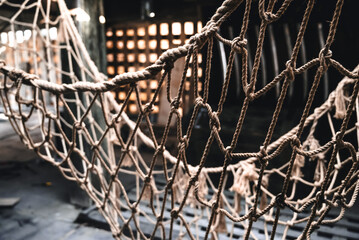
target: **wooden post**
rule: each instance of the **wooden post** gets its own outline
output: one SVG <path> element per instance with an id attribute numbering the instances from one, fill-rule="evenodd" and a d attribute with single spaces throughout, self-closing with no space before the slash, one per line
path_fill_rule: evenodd
<path id="1" fill-rule="evenodd" d="M 89 54 L 92 60 L 98 68 L 100 72 L 105 72 L 107 67 L 106 54 L 104 24 L 99 22 L 99 17 L 104 15 L 103 4 L 103 0 L 77 0 L 77 4 L 71 3 L 72 6 L 80 8 L 86 12 L 90 17 L 89 21 L 77 21 L 75 22 L 78 28 L 80 35 Z M 71 186 L 70 199 L 72 203 L 85 207 L 90 207 L 90 200 L 84 191 L 79 191 L 77 186 Z M 91 109 L 91 113 L 93 120 L 104 130 L 106 126 L 102 111 L 100 107 L 95 104 Z M 88 159 L 91 159 L 93 153 L 90 145 L 86 144 L 84 147 L 84 151 Z M 92 99 L 89 99 L 87 94 L 81 94 L 80 96 L 82 103 L 86 107 Z M 82 168 L 82 160 L 74 156 L 73 160 L 76 167 L 80 169 Z M 99 182 L 94 178 L 90 180 L 94 187 L 99 188 Z M 94 137 L 96 141 L 100 139 L 101 135 L 99 131 L 95 130 Z M 108 149 L 108 145 L 106 141 L 101 146 L 106 152 Z M 89 76 L 85 81 L 94 81 Z M 90 122 L 85 121 L 86 125 L 89 126 Z M 76 70 L 78 73 L 79 69 Z"/>

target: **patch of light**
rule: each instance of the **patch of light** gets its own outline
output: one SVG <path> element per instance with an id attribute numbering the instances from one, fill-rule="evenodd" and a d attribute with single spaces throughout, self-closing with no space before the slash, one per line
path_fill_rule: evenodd
<path id="1" fill-rule="evenodd" d="M 106 22 L 106 18 L 102 15 L 99 16 L 99 21 L 101 24 L 105 24 Z"/>
<path id="2" fill-rule="evenodd" d="M 86 13 L 83 9 L 79 8 L 75 8 L 70 10 L 69 11 L 71 15 L 75 16 L 75 19 L 80 22 L 88 22 L 90 21 L 90 17 L 88 13 Z"/>

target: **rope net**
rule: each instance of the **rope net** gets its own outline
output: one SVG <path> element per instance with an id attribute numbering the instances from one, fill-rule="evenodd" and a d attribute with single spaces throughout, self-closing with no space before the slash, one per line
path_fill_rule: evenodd
<path id="1" fill-rule="evenodd" d="M 1 98 L 5 114 L 25 145 L 36 152 L 40 157 L 56 166 L 67 179 L 77 182 L 93 201 L 110 226 L 115 239 L 182 239 L 230 239 L 242 236 L 246 239 L 280 238 L 286 239 L 292 228 L 303 226 L 302 234 L 294 237 L 305 239 L 322 225 L 335 223 L 343 217 L 345 210 L 353 206 L 358 192 L 358 178 L 357 139 L 359 135 L 357 128 L 358 110 L 358 67 L 352 72 L 332 58 L 331 48 L 344 1 L 338 0 L 332 16 L 330 27 L 324 46 L 317 57 L 297 68 L 297 58 L 315 1 L 308 0 L 291 56 L 280 73 L 261 89 L 255 89 L 267 27 L 282 17 L 292 1 L 286 0 L 280 2 L 259 0 L 258 5 L 250 0 L 225 0 L 199 34 L 194 35 L 187 44 L 164 52 L 155 63 L 141 71 L 121 74 L 110 80 L 100 73 L 89 56 L 64 1 L 24 1 L 20 4 L 5 0 L 0 2 L 0 8 L 7 9 L 6 14 L 0 16 L 0 21 L 11 31 L 2 39 L 1 54 Z M 281 90 L 265 137 L 257 152 L 240 152 L 236 147 L 250 104 L 279 85 Z M 300 120 L 293 129 L 276 140 L 272 137 L 286 98 L 287 89 L 299 75 L 311 69 L 316 71 Z M 230 144 L 226 147 L 221 136 L 221 119 L 236 54 L 240 59 L 242 74 L 241 85 L 245 95 L 235 127 Z M 225 78 L 217 106 L 210 106 L 208 102 L 211 78 L 213 41 L 222 41 L 230 50 Z M 189 165 L 188 145 L 193 144 L 192 135 L 196 119 L 201 109 L 207 109 L 209 136 L 197 165 Z M 329 67 L 337 70 L 344 78 L 323 104 L 315 109 L 312 105 L 320 80 Z M 150 119 L 154 103 L 160 92 L 166 90 L 167 100 L 171 107 L 166 125 L 157 137 Z M 180 110 L 186 73 L 190 65 L 193 70 L 194 102 L 188 127 L 184 127 Z M 249 70 L 246 34 L 251 11 L 258 11 L 261 21 L 253 67 Z M 240 35 L 228 41 L 219 34 L 220 25 L 239 7 L 244 11 Z M 158 86 L 151 100 L 144 102 L 140 100 L 138 83 L 160 75 Z M 178 58 L 185 58 L 183 74 L 176 95 L 171 94 L 171 72 Z M 198 90 L 198 52 L 206 48 L 206 64 L 202 94 Z M 205 164 L 214 144 L 219 148 L 224 162 L 221 166 L 209 167 Z M 122 104 L 117 104 L 110 91 L 122 85 L 129 85 L 127 97 Z M 125 114 L 131 93 L 136 95 L 137 117 L 134 122 Z M 167 145 L 172 120 L 176 123 L 176 147 L 171 149 Z M 319 141 L 316 139 L 318 123 L 326 127 L 331 137 Z M 287 151 L 291 152 L 280 166 L 273 164 Z M 130 190 L 124 183 L 126 178 L 132 179 L 134 187 Z M 309 163 L 316 167 L 314 171 L 304 171 Z M 336 216 L 327 216 L 334 209 L 339 209 Z M 219 181 L 213 181 L 213 175 L 219 176 Z"/>

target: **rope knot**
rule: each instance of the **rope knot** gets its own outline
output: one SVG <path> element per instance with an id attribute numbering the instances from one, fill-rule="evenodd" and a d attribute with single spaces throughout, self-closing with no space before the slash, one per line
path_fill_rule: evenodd
<path id="1" fill-rule="evenodd" d="M 217 210 L 219 206 L 219 205 L 218 201 L 215 200 L 212 204 L 212 209 Z"/>
<path id="2" fill-rule="evenodd" d="M 344 142 L 341 136 L 341 133 L 339 132 L 338 131 L 335 135 L 335 140 L 338 147 L 340 149 L 344 147 Z"/>
<path id="3" fill-rule="evenodd" d="M 177 219 L 178 217 L 178 210 L 177 209 L 173 209 L 171 212 L 171 218 Z"/>
<path id="4" fill-rule="evenodd" d="M 149 114 L 154 110 L 153 106 L 154 105 L 150 103 L 146 103 L 143 108 L 143 113 L 146 114 L 144 115 Z"/>
<path id="5" fill-rule="evenodd" d="M 210 124 L 211 128 L 215 127 L 218 131 L 221 129 L 220 120 L 219 120 L 217 112 L 213 112 L 209 114 L 210 120 Z"/>
<path id="6" fill-rule="evenodd" d="M 212 35 L 218 31 L 218 27 L 216 23 L 214 21 L 210 21 L 207 26 L 207 27 L 206 31 L 207 35 Z"/>
<path id="7" fill-rule="evenodd" d="M 135 214 L 139 211 L 138 210 L 137 207 L 133 206 L 131 208 L 132 213 Z"/>
<path id="8" fill-rule="evenodd" d="M 279 193 L 276 197 L 275 200 L 276 204 L 278 207 L 283 209 L 284 208 L 286 204 L 285 203 L 285 199 L 283 193 Z"/>
<path id="9" fill-rule="evenodd" d="M 158 216 L 157 219 L 158 224 L 162 224 L 163 218 L 162 216 Z"/>
<path id="10" fill-rule="evenodd" d="M 152 178 L 148 175 L 146 175 L 144 179 L 144 183 L 148 185 L 150 183 L 151 179 Z"/>
<path id="11" fill-rule="evenodd" d="M 225 149 L 225 155 L 228 159 L 232 159 L 231 154 L 233 150 L 233 147 L 231 146 L 227 146 Z"/>
<path id="12" fill-rule="evenodd" d="M 260 158 L 262 158 L 268 156 L 268 154 L 265 147 L 264 146 L 260 146 L 259 157 Z"/>
<path id="13" fill-rule="evenodd" d="M 344 207 L 345 206 L 344 204 L 345 200 L 344 196 L 340 194 L 337 192 L 335 192 L 334 195 L 334 200 L 340 204 L 340 205 Z"/>
<path id="14" fill-rule="evenodd" d="M 322 66 L 324 71 L 326 71 L 329 66 L 330 63 L 329 60 L 332 56 L 332 51 L 330 50 L 326 50 L 328 49 L 324 48 L 319 52 L 319 56 L 320 66 Z"/>
<path id="15" fill-rule="evenodd" d="M 322 195 L 322 191 L 318 191 L 320 192 L 317 192 L 315 199 L 316 198 L 317 205 L 317 209 L 319 209 L 325 200 L 324 195 L 323 193 Z"/>
<path id="16" fill-rule="evenodd" d="M 85 127 L 85 123 L 83 122 L 75 122 L 73 126 L 76 130 L 83 130 L 81 129 Z"/>
<path id="17" fill-rule="evenodd" d="M 163 153 L 165 149 L 163 145 L 161 145 L 157 147 L 156 152 L 160 154 L 164 154 Z"/>
<path id="18" fill-rule="evenodd" d="M 294 148 L 300 148 L 301 143 L 300 140 L 297 135 L 293 135 L 291 140 L 290 143 L 293 149 Z"/>
<path id="19" fill-rule="evenodd" d="M 286 75 L 288 80 L 293 81 L 295 78 L 295 67 L 291 60 L 288 60 L 286 63 Z"/>
<path id="20" fill-rule="evenodd" d="M 203 104 L 203 99 L 200 97 L 198 97 L 196 98 L 194 104 L 195 102 L 195 106 L 199 105 L 200 106 L 204 105 Z"/>
<path id="21" fill-rule="evenodd" d="M 181 103 L 180 99 L 177 97 L 175 97 L 170 104 L 171 108 L 176 109 L 178 109 Z"/>
<path id="22" fill-rule="evenodd" d="M 189 185 L 193 186 L 194 184 L 195 186 L 195 182 L 196 183 L 198 179 L 197 175 L 194 175 L 194 176 L 190 178 Z"/>
<path id="23" fill-rule="evenodd" d="M 198 46 L 201 44 L 203 38 L 204 38 L 203 34 L 199 33 L 196 34 L 191 37 L 191 41 L 189 42 L 193 43 Z"/>
<path id="24" fill-rule="evenodd" d="M 187 148 L 189 143 L 187 135 L 185 135 L 180 139 L 179 144 L 181 146 L 178 146 L 182 149 L 183 149 Z"/>
<path id="25" fill-rule="evenodd" d="M 270 23 L 274 21 L 275 19 L 276 21 L 277 16 L 271 12 L 264 12 L 260 15 L 262 19 L 263 20 L 267 23 Z"/>
<path id="26" fill-rule="evenodd" d="M 233 39 L 231 43 L 231 48 L 235 49 L 238 53 L 244 52 L 243 51 L 247 45 L 247 39 L 242 39 L 239 37 L 237 37 Z"/>
<path id="27" fill-rule="evenodd" d="M 163 68 L 164 70 L 168 72 L 169 71 L 174 68 L 174 64 L 173 60 L 168 60 L 164 63 Z"/>

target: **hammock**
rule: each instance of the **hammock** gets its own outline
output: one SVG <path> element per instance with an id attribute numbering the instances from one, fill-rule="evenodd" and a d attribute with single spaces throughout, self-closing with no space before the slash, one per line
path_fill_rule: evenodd
<path id="1" fill-rule="evenodd" d="M 296 65 L 299 52 L 314 6 L 314 0 L 308 0 L 291 56 L 285 64 L 286 68 L 262 88 L 255 89 L 267 27 L 282 17 L 292 1 L 286 0 L 282 2 L 258 0 L 258 10 L 252 1 L 225 0 L 199 34 L 193 35 L 187 44 L 164 52 L 154 64 L 140 71 L 121 74 L 109 80 L 97 68 L 89 56 L 73 21 L 72 17 L 63 0 L 45 2 L 40 1 L 24 1 L 20 4 L 1 0 L 0 8 L 11 9 L 9 16 L 0 16 L 0 21 L 9 25 L 10 32 L 3 38 L 0 68 L 1 76 L 0 94 L 5 114 L 24 144 L 59 169 L 65 178 L 77 182 L 87 193 L 110 226 L 115 239 L 170 239 L 174 238 L 205 239 L 232 239 L 241 236 L 245 239 L 287 238 L 291 230 L 301 225 L 302 229 L 298 239 L 307 238 L 322 225 L 336 223 L 344 216 L 345 210 L 353 206 L 358 192 L 358 176 L 357 141 L 347 139 L 359 138 L 357 123 L 351 115 L 358 117 L 358 67 L 351 72 L 332 57 L 331 50 L 344 0 L 338 0 L 334 11 L 325 45 L 315 58 L 298 67 Z M 280 92 L 265 138 L 256 152 L 241 152 L 236 148 L 250 104 L 279 86 Z M 292 130 L 274 141 L 273 136 L 289 87 L 299 75 L 311 69 L 316 71 L 301 117 Z M 245 95 L 235 127 L 230 144 L 225 146 L 221 134 L 221 116 L 227 96 L 235 56 L 239 56 L 242 71 L 241 86 Z M 225 76 L 217 106 L 212 106 L 208 103 L 211 78 L 213 45 L 214 41 L 220 41 L 230 49 Z M 193 144 L 193 129 L 200 109 L 205 109 L 209 119 L 208 126 L 209 135 L 197 166 L 189 164 L 188 146 Z M 320 80 L 329 67 L 345 76 L 323 104 L 313 110 L 312 105 Z M 159 91 L 165 91 L 171 108 L 160 138 L 156 137 L 150 117 Z M 249 71 L 246 33 L 250 23 L 250 11 L 258 11 L 261 21 L 253 67 Z M 190 66 L 193 70 L 193 108 L 188 126 L 184 128 L 180 109 L 183 98 L 185 77 Z M 238 8 L 244 9 L 240 34 L 233 39 L 225 39 L 218 32 L 222 23 Z M 140 101 L 139 83 L 160 75 L 157 88 L 149 102 Z M 185 58 L 183 74 L 176 94 L 171 94 L 171 72 L 178 58 Z M 202 93 L 198 90 L 198 55 L 202 48 L 207 50 Z M 218 146 L 224 165 L 212 167 L 206 165 L 212 146 Z M 110 91 L 128 84 L 129 90 L 123 103 L 117 104 Z M 125 114 L 131 94 L 135 96 L 138 113 L 134 121 Z M 175 121 L 177 147 L 171 149 L 166 145 L 172 121 Z M 324 122 L 332 136 L 327 139 L 317 140 L 317 127 Z M 292 152 L 280 167 L 273 164 L 286 151 Z M 123 178 L 133 178 L 134 188 L 129 190 L 123 183 Z M 41 140 L 32 138 L 35 131 L 41 131 Z M 340 209 L 334 218 L 327 215 L 334 209 Z M 58 17 L 49 13 L 55 8 L 59 11 Z M 315 167 L 315 171 L 305 171 L 309 164 Z M 219 176 L 218 184 L 211 178 L 215 173 Z M 273 190 L 271 186 L 280 184 L 280 191 Z M 340 119 L 340 125 L 333 123 L 333 117 Z M 298 194 L 302 188 L 310 188 L 310 191 Z M 347 173 L 342 180 L 339 173 L 343 171 Z"/>

